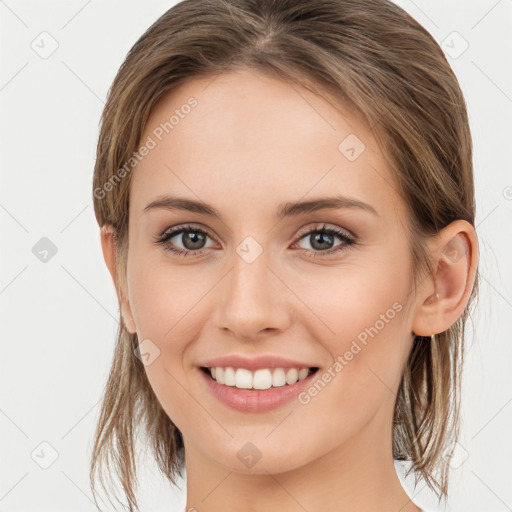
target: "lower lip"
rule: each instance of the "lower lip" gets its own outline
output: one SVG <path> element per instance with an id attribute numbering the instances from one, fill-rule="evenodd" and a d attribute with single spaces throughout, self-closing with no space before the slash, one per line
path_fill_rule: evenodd
<path id="1" fill-rule="evenodd" d="M 292 385 L 286 385 L 274 388 L 270 388 L 265 390 L 257 390 L 239 389 L 233 386 L 228 386 L 220 384 L 200 369 L 198 369 L 211 392 L 217 397 L 220 402 L 236 410 L 243 412 L 266 412 L 277 408 L 291 401 L 295 398 L 310 385 L 311 380 L 318 371 L 312 373 L 302 380 Z"/>

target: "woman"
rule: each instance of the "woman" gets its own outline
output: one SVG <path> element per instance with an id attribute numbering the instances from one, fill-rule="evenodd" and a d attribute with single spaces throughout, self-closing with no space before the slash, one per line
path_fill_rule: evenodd
<path id="1" fill-rule="evenodd" d="M 410 469 L 442 498 L 447 496 L 449 459 L 458 435 L 460 377 L 465 323 L 478 286 L 478 244 L 476 232 L 471 139 L 464 99 L 456 79 L 435 39 L 400 8 L 385 0 L 185 0 L 167 11 L 134 45 L 114 80 L 103 115 L 92 191 L 104 257 L 118 293 L 121 319 L 111 372 L 107 383 L 91 461 L 91 484 L 105 461 L 119 476 L 131 511 L 138 506 L 136 496 L 135 438 L 150 446 L 160 468 L 173 484 L 186 467 L 187 510 L 316 511 L 420 511 L 403 490 L 394 468 L 394 460 L 410 461 Z"/>

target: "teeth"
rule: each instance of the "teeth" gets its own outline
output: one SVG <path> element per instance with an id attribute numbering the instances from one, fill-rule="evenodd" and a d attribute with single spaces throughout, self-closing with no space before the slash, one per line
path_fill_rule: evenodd
<path id="1" fill-rule="evenodd" d="M 290 385 L 296 383 L 298 380 L 298 370 L 294 368 L 290 368 L 286 373 L 286 383 Z"/>
<path id="2" fill-rule="evenodd" d="M 235 369 L 232 367 L 213 367 L 209 369 L 212 378 L 221 384 L 234 387 L 241 389 L 256 389 L 261 390 L 288 385 L 292 385 L 299 381 L 304 380 L 310 373 L 310 368 L 288 368 L 290 369 L 277 368 L 273 370 L 269 369 L 259 369 L 253 372 L 247 369 L 241 368 Z"/>
<path id="3" fill-rule="evenodd" d="M 309 369 L 305 368 L 303 368 L 298 371 L 298 380 L 300 381 L 304 379 L 308 376 L 309 372 Z"/>
<path id="4" fill-rule="evenodd" d="M 272 386 L 274 387 L 278 387 L 286 385 L 286 377 L 284 369 L 280 368 L 278 368 L 274 370 L 272 377 Z"/>
<path id="5" fill-rule="evenodd" d="M 272 375 L 270 370 L 266 369 L 259 369 L 254 372 L 253 381 L 253 388 L 262 390 L 270 388 L 272 385 Z"/>
<path id="6" fill-rule="evenodd" d="M 248 389 L 252 388 L 253 377 L 251 372 L 249 370 L 240 368 L 236 370 L 235 377 L 235 387 L 243 389 Z"/>
<path id="7" fill-rule="evenodd" d="M 235 370 L 231 367 L 226 367 L 224 371 L 224 385 L 231 386 L 235 386 L 236 384 Z"/>

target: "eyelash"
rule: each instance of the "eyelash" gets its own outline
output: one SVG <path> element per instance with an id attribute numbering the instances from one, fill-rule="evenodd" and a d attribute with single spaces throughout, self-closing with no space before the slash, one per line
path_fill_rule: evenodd
<path id="1" fill-rule="evenodd" d="M 330 256 L 334 254 L 339 253 L 345 250 L 350 246 L 355 245 L 356 240 L 348 236 L 345 232 L 332 227 L 328 227 L 324 224 L 321 228 L 317 228 L 311 229 L 300 235 L 297 242 L 315 233 L 320 233 L 334 235 L 340 238 L 344 243 L 333 249 L 322 251 L 314 251 L 303 249 L 307 254 L 316 257 Z M 163 245 L 164 249 L 171 252 L 176 255 L 182 257 L 187 257 L 191 252 L 193 256 L 198 256 L 208 249 L 189 250 L 185 249 L 176 249 L 166 242 L 178 234 L 188 232 L 200 233 L 202 235 L 209 236 L 207 232 L 199 228 L 189 225 L 185 225 L 173 229 L 156 238 L 155 243 Z"/>

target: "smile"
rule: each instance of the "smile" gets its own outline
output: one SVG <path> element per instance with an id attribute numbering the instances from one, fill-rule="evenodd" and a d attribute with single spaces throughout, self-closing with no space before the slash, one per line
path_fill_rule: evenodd
<path id="1" fill-rule="evenodd" d="M 220 403 L 238 411 L 246 413 L 263 413 L 280 407 L 292 401 L 311 384 L 312 379 L 319 369 L 318 367 L 304 368 L 262 368 L 252 371 L 245 368 L 223 367 L 200 367 L 200 375 L 208 390 Z"/>
<path id="2" fill-rule="evenodd" d="M 266 389 L 292 385 L 307 378 L 309 374 L 317 370 L 317 368 L 277 368 L 271 369 L 267 368 L 259 369 L 254 371 L 244 368 L 221 367 L 202 368 L 209 372 L 210 376 L 218 383 L 227 386 L 235 387 L 239 389 L 249 389 L 264 390 Z"/>

